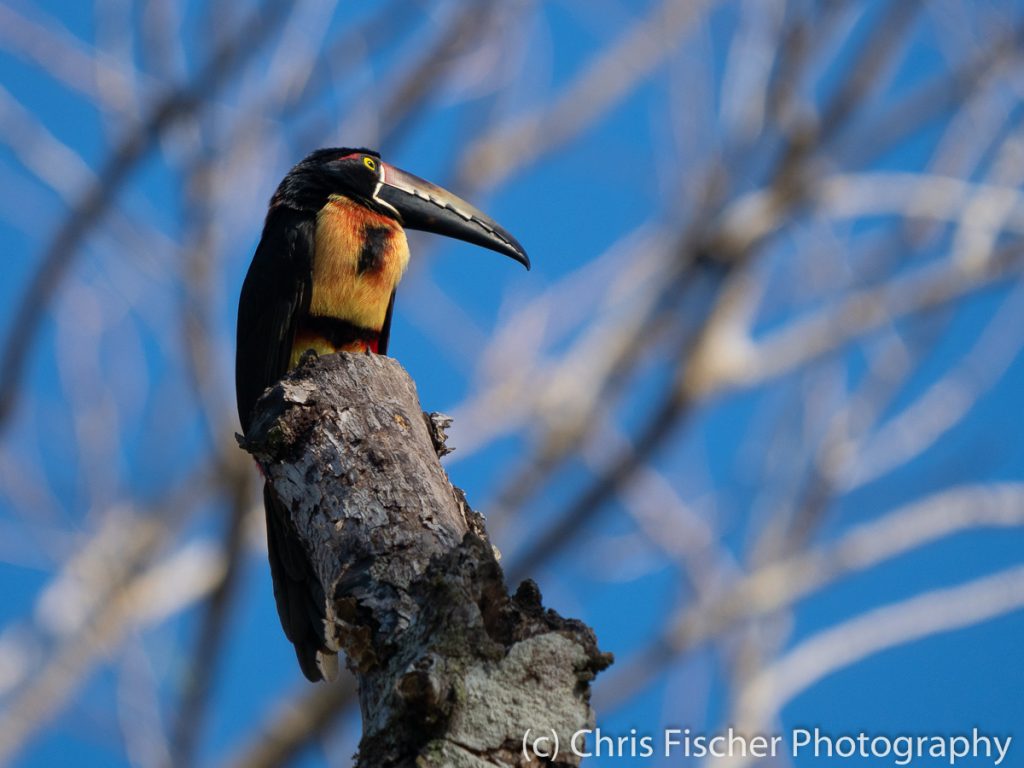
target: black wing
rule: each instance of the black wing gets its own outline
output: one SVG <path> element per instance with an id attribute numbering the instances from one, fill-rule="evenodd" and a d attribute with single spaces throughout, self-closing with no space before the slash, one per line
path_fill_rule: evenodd
<path id="1" fill-rule="evenodd" d="M 255 403 L 267 387 L 277 382 L 287 371 L 298 320 L 307 314 L 310 300 L 316 219 L 285 208 L 271 213 L 243 285 L 239 302 L 236 360 L 236 392 L 239 416 L 243 431 L 248 431 Z M 306 677 L 314 681 L 322 677 L 316 662 L 317 650 L 325 650 L 323 590 L 293 527 L 288 511 L 266 482 L 264 490 L 269 555 L 276 605 L 285 634 L 294 645 L 301 668 Z"/>
<path id="2" fill-rule="evenodd" d="M 238 313 L 236 361 L 236 393 L 239 416 L 243 432 L 249 428 L 253 407 L 264 390 L 278 381 L 287 370 L 298 319 L 308 312 L 311 291 L 315 228 L 315 218 L 286 208 L 271 212 L 241 290 Z"/>

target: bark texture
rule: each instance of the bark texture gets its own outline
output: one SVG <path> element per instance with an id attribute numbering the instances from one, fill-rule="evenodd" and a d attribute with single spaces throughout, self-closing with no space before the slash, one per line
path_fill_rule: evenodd
<path id="1" fill-rule="evenodd" d="M 309 359 L 261 398 L 258 415 L 245 446 L 257 459 L 288 508 L 325 590 L 328 638 L 343 652 L 358 681 L 363 724 L 358 766 L 494 766 L 579 765 L 568 746 L 573 733 L 593 726 L 589 682 L 611 662 L 587 626 L 544 609 L 537 586 L 528 580 L 510 597 L 481 518 L 450 483 L 437 458 L 448 451 L 444 444 L 445 416 L 423 414 L 412 382 L 397 361 L 383 356 L 339 354 Z M 557 757 L 542 759 L 522 749 L 527 729 L 535 736 L 556 734 L 561 748 Z"/>

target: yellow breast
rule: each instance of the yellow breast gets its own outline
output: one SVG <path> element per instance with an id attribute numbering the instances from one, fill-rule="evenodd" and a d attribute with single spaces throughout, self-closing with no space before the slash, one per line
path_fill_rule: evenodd
<path id="1" fill-rule="evenodd" d="M 310 314 L 345 320 L 364 328 L 378 330 L 382 327 L 391 295 L 408 265 L 409 251 L 404 231 L 395 220 L 371 211 L 342 196 L 332 196 L 319 213 L 317 219 Z"/>

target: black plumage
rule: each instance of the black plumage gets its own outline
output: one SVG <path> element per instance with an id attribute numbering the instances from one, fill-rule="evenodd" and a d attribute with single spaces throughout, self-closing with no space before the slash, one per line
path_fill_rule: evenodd
<path id="1" fill-rule="evenodd" d="M 260 241 L 242 287 L 237 317 L 236 386 L 238 413 L 243 432 L 249 432 L 257 400 L 266 389 L 279 381 L 304 350 L 386 352 L 390 334 L 396 286 L 409 257 L 403 227 L 438 232 L 502 252 L 529 266 L 525 252 L 515 239 L 477 209 L 446 191 L 382 162 L 377 153 L 363 149 L 332 148 L 315 151 L 288 172 L 272 198 Z M 286 508 L 269 483 L 263 484 L 270 563 L 277 609 L 286 635 L 294 645 L 302 671 L 312 681 L 323 676 L 317 654 L 334 654 L 325 641 L 325 594 Z"/>

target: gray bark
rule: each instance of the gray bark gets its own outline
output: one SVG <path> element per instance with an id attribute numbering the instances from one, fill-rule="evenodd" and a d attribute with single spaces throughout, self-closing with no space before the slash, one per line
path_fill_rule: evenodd
<path id="1" fill-rule="evenodd" d="M 461 491 L 451 485 L 438 459 L 444 452 L 445 417 L 423 415 L 413 383 L 397 361 L 383 356 L 339 354 L 310 359 L 264 395 L 245 447 L 255 456 L 287 506 L 326 593 L 327 636 L 346 654 L 348 666 L 357 677 L 364 724 L 358 766 L 494 766 L 579 765 L 568 746 L 573 733 L 593 726 L 589 682 L 611 662 L 587 626 L 543 609 L 537 586 L 528 580 L 510 597 L 480 516 L 470 509 Z M 556 734 L 561 748 L 557 758 L 542 760 L 521 750 L 528 728 L 533 736 Z"/>

